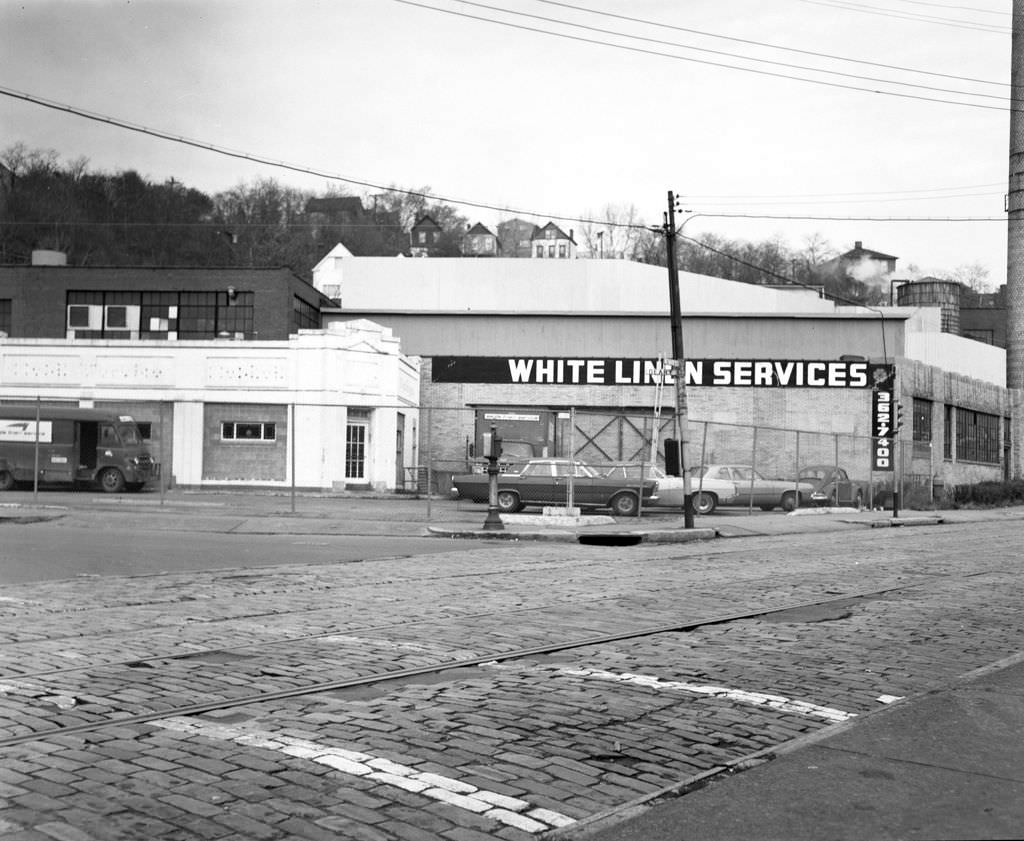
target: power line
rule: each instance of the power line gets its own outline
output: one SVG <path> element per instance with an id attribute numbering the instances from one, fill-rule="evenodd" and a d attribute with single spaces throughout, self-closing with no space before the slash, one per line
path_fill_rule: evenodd
<path id="1" fill-rule="evenodd" d="M 30 94 L 0 87 L 0 94 L 97 122 L 211 152 L 256 163 L 360 186 L 456 205 L 519 215 L 615 228 L 650 230 L 650 226 L 644 223 L 624 223 L 564 214 L 511 208 L 483 202 L 457 199 L 431 193 L 384 186 L 364 180 L 351 178 L 303 166 L 283 162 L 240 151 L 227 149 L 210 143 L 177 136 L 158 130 L 137 125 L 109 116 L 88 112 L 73 106 L 43 99 Z M 1004 217 L 878 217 L 743 214 L 733 213 L 703 213 L 699 215 L 721 218 L 740 218 L 820 221 L 904 221 L 927 222 L 975 221 L 1005 221 Z M 35 223 L 38 224 L 82 224 L 69 222 Z M 125 222 L 111 222 L 107 224 L 124 226 Z"/>
<path id="2" fill-rule="evenodd" d="M 990 14 L 1008 17 L 1012 17 L 1014 13 L 998 10 L 986 9 L 978 7 L 954 5 L 932 2 L 927 2 L 927 0 L 896 0 L 900 2 L 916 5 L 940 8 L 958 11 L 971 11 L 983 14 Z"/>
<path id="3" fill-rule="evenodd" d="M 969 189 L 979 189 L 993 187 L 1006 187 L 1005 182 L 995 182 L 986 184 L 964 185 L 953 187 L 889 191 L 868 191 L 810 194 L 694 194 L 680 197 L 691 201 L 698 200 L 721 199 L 763 199 L 770 198 L 774 199 L 793 198 L 837 198 L 843 196 L 865 196 L 948 192 L 956 190 Z"/>
<path id="4" fill-rule="evenodd" d="M 916 201 L 939 201 L 949 199 L 957 199 L 1001 196 L 1005 193 L 965 193 L 956 194 L 921 196 L 909 196 L 886 198 L 862 198 L 858 199 L 844 198 L 829 199 L 823 198 L 802 201 L 798 200 L 755 200 L 733 201 L 704 201 L 706 205 L 722 206 L 741 205 L 746 206 L 769 205 L 800 205 L 812 204 L 816 205 L 835 204 L 857 204 L 898 203 Z"/>
<path id="5" fill-rule="evenodd" d="M 987 222 L 991 221 L 1006 222 L 1006 217 L 980 216 L 942 217 L 908 216 L 904 217 L 850 216 L 798 215 L 764 214 L 722 213 L 708 213 L 700 211 L 694 211 L 694 215 L 717 218 L 736 218 L 774 220 L 809 221 L 845 221 L 868 222 L 913 222 L 917 223 L 940 222 Z"/>
<path id="6" fill-rule="evenodd" d="M 758 75 L 784 79 L 840 89 L 871 93 L 899 98 L 999 111 L 1010 111 L 1015 109 L 997 106 L 874 89 L 762 70 L 682 56 L 627 45 L 619 44 L 502 21 L 486 17 L 431 6 L 411 0 L 393 0 L 396 2 L 436 12 L 544 35 L 647 55 L 751 73 Z M 985 96 L 964 92 L 963 96 Z"/>
<path id="7" fill-rule="evenodd" d="M 1011 34 L 1011 28 L 996 25 L 982 24 L 973 24 L 969 22 L 924 15 L 917 15 L 886 10 L 857 3 L 837 2 L 827 2 L 823 0 L 799 0 L 805 3 L 861 13 L 906 20 L 917 21 L 957 28 L 1000 34 Z"/>
<path id="8" fill-rule="evenodd" d="M 595 10 L 557 0 L 535 0 L 537 2 L 617 19 L 728 41 L 815 57 L 919 74 L 1004 87 L 1010 87 L 1007 83 L 978 79 L 933 71 L 922 70 L 884 63 L 846 57 L 833 54 L 776 45 L 760 41 L 730 36 L 619 14 Z"/>
<path id="9" fill-rule="evenodd" d="M 745 61 L 846 78 L 950 94 L 971 96 L 1002 101 L 1008 101 L 1004 95 L 975 93 L 960 90 L 937 87 L 930 85 L 898 81 L 815 67 L 752 57 L 729 52 L 634 35 L 554 18 L 504 8 L 470 0 L 455 0 L 459 3 L 503 14 L 513 15 L 611 36 L 698 52 L 738 59 Z"/>
<path id="10" fill-rule="evenodd" d="M 127 130 L 234 158 L 363 187 L 467 207 L 489 210 L 521 216 L 527 216 L 585 224 L 599 224 L 610 226 L 606 221 L 583 218 L 574 216 L 518 209 L 476 201 L 457 199 L 420 191 L 408 190 L 335 174 L 227 148 L 130 123 L 116 118 L 90 112 L 68 105 L 48 100 L 0 86 L 0 95 L 22 100 L 44 107 Z M 637 227 L 632 225 L 621 225 L 621 227 Z"/>

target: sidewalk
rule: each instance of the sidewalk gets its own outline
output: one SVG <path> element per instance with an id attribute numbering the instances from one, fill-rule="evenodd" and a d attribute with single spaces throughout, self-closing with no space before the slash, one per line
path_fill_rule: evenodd
<path id="1" fill-rule="evenodd" d="M 0 525 L 60 520 L 69 524 L 102 521 L 128 528 L 144 520 L 146 527 L 255 534 L 375 535 L 585 543 L 627 546 L 645 543 L 677 543 L 737 537 L 844 531 L 1024 518 L 1024 507 L 927 511 L 902 510 L 895 519 L 890 511 L 872 511 L 849 508 L 805 508 L 788 514 L 781 512 L 750 512 L 742 508 L 720 508 L 714 515 L 695 517 L 694 528 L 686 530 L 683 515 L 668 512 L 646 513 L 640 518 L 616 518 L 588 513 L 578 518 L 544 517 L 540 511 L 502 516 L 503 529 L 497 532 L 484 529 L 488 506 L 458 503 L 445 499 L 426 499 L 395 496 L 370 497 L 302 494 L 293 499 L 286 493 L 268 493 L 171 491 L 162 497 L 155 493 L 112 495 L 78 492 L 39 494 L 37 499 L 29 492 L 11 492 L 0 497 Z"/>
<path id="2" fill-rule="evenodd" d="M 637 801 L 602 818 L 597 816 L 552 837 L 596 841 L 738 841 L 756 838 L 765 841 L 884 841 L 890 839 L 1018 839 L 1024 835 L 1024 654 L 1019 654 L 993 666 L 965 676 L 953 685 L 882 709 L 768 753 L 763 764 L 743 770 L 717 771 L 677 791 Z"/>

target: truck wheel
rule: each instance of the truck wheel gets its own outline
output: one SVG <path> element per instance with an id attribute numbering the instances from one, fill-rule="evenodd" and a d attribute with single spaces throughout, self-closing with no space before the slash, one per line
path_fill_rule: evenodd
<path id="1" fill-rule="evenodd" d="M 702 515 L 710 515 L 717 509 L 717 498 L 715 494 L 707 492 L 699 492 L 693 496 L 693 506 L 696 513 Z"/>
<path id="2" fill-rule="evenodd" d="M 100 484 L 103 491 L 109 493 L 118 493 L 124 491 L 126 484 L 124 477 L 120 470 L 113 468 L 106 468 L 101 473 L 99 477 Z"/>
<path id="3" fill-rule="evenodd" d="M 633 516 L 637 516 L 639 507 L 638 501 L 635 494 L 628 492 L 620 492 L 613 497 L 610 503 L 610 507 L 615 515 L 623 517 Z"/>
<path id="4" fill-rule="evenodd" d="M 498 492 L 497 497 L 497 503 L 499 510 L 503 513 L 514 513 L 520 510 L 523 506 L 519 496 L 516 492 L 508 490 L 503 490 Z"/>
<path id="5" fill-rule="evenodd" d="M 781 508 L 787 512 L 793 512 L 797 507 L 797 499 L 795 493 L 791 492 L 786 492 L 781 499 Z"/>
<path id="6" fill-rule="evenodd" d="M 0 491 L 7 491 L 12 489 L 16 483 L 13 474 L 10 472 L 5 470 L 0 472 Z"/>

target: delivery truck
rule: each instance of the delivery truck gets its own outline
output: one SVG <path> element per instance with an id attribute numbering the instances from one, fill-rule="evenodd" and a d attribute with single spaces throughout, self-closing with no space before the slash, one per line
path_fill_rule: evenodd
<path id="1" fill-rule="evenodd" d="M 57 483 L 97 485 L 105 492 L 137 491 L 159 475 L 159 467 L 146 448 L 139 428 L 131 416 L 94 409 L 21 406 L 0 406 L 0 490 L 10 490 L 18 483 Z"/>

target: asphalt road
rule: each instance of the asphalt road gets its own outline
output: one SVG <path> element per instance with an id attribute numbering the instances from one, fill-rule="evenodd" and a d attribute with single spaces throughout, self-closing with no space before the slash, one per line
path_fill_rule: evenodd
<path id="1" fill-rule="evenodd" d="M 427 555 L 442 552 L 473 549 L 474 541 L 411 536 L 327 535 L 228 533 L 145 528 L 137 524 L 131 527 L 64 524 L 58 521 L 0 525 L 0 585 L 70 578 L 89 575 L 124 576 L 238 568 L 253 569 L 282 565 L 339 564 Z"/>

